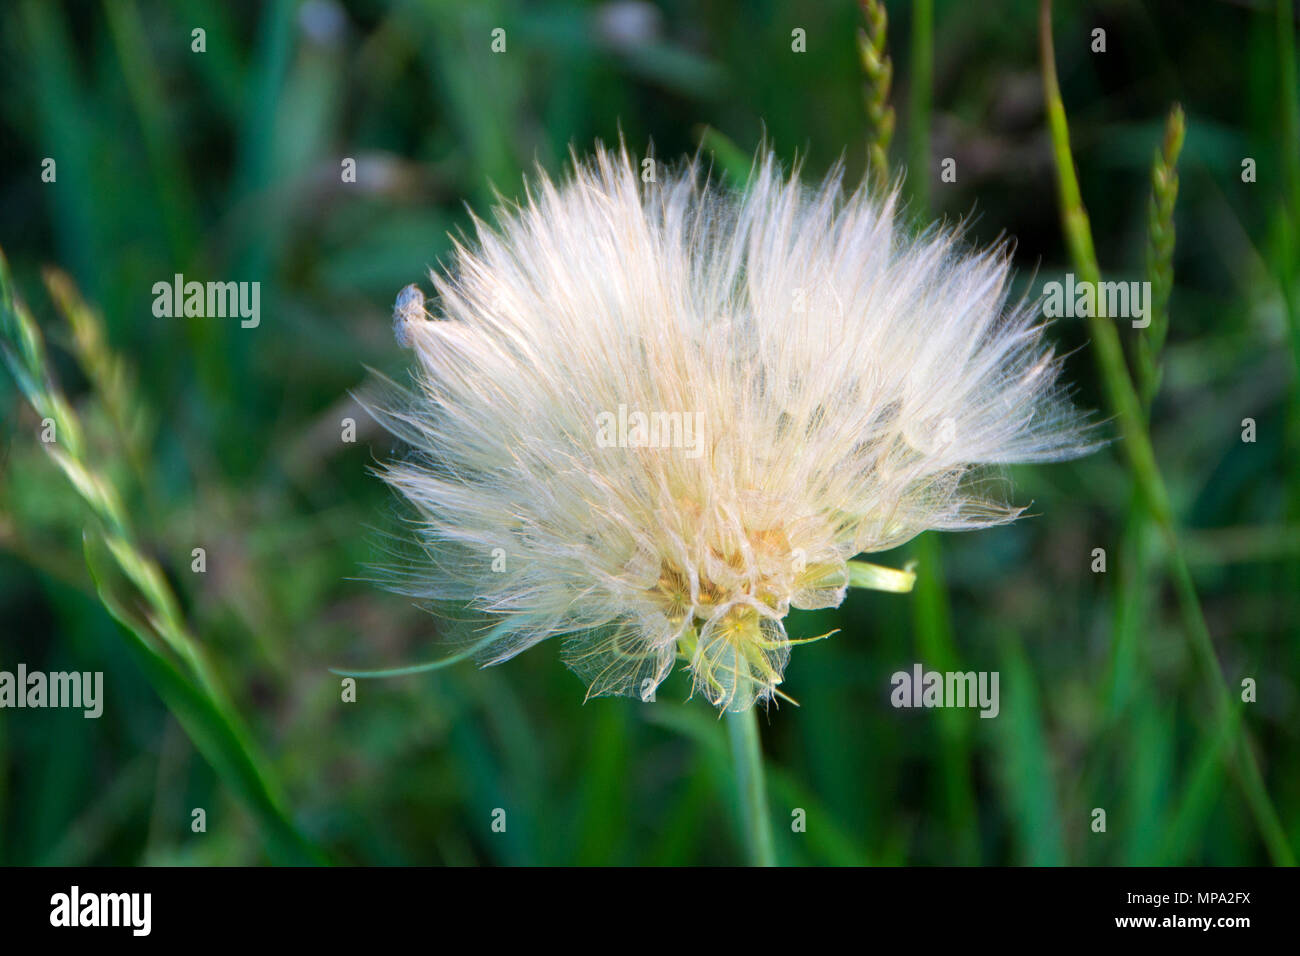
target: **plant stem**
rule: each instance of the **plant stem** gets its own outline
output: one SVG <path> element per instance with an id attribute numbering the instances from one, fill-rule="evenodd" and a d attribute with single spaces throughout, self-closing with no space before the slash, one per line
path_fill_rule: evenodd
<path id="1" fill-rule="evenodd" d="M 864 96 L 869 129 L 867 138 L 868 172 L 877 187 L 883 191 L 889 187 L 888 152 L 895 125 L 895 114 L 888 102 L 892 77 L 892 63 L 887 53 L 887 13 L 882 0 L 860 0 L 865 26 L 858 31 L 858 43 L 861 65 L 865 77 Z"/>
<path id="2" fill-rule="evenodd" d="M 1088 318 L 1094 353 L 1123 439 L 1122 444 L 1140 494 L 1163 537 L 1175 590 L 1193 651 L 1209 678 L 1213 709 L 1220 729 L 1230 741 L 1230 757 L 1235 757 L 1237 778 L 1270 855 L 1276 864 L 1295 865 L 1295 856 L 1266 789 L 1249 738 L 1241 723 L 1240 708 L 1235 705 L 1216 652 L 1182 548 L 1167 488 L 1156 460 L 1140 398 L 1127 369 L 1120 338 L 1113 322 L 1097 307 Z M 1052 40 L 1050 0 L 1040 0 L 1040 39 L 1045 95 L 1065 236 L 1075 266 L 1084 282 L 1097 286 L 1102 280 L 1087 213 L 1083 203 L 1070 147 L 1067 120 L 1057 78 Z"/>
<path id="3" fill-rule="evenodd" d="M 751 707 L 744 712 L 728 712 L 726 716 L 735 770 L 735 778 L 742 817 L 743 828 L 751 865 L 758 866 L 775 866 L 776 862 L 757 722 L 757 708 Z"/>
<path id="4" fill-rule="evenodd" d="M 157 562 L 141 548 L 110 471 L 89 451 L 81 419 L 54 381 L 43 336 L 27 306 L 16 297 L 5 257 L 0 249 L 0 356 L 29 404 L 42 418 L 49 418 L 57 438 L 43 447 L 87 505 L 94 519 L 83 531 L 83 553 L 98 597 L 110 615 L 121 624 L 128 650 L 134 653 L 147 678 L 221 780 L 243 802 L 263 829 L 267 852 L 273 861 L 295 865 L 326 862 L 326 858 L 297 828 L 288 811 L 277 779 L 209 662 L 203 646 L 190 631 L 176 593 Z M 70 285 L 60 288 L 61 276 L 51 274 L 53 296 L 62 308 L 80 308 L 80 297 Z M 119 360 L 105 349 L 100 368 L 120 368 Z M 91 381 L 102 386 L 106 379 L 91 372 Z"/>
<path id="5" fill-rule="evenodd" d="M 914 0 L 911 38 L 911 69 L 912 77 L 909 100 L 908 161 L 908 183 L 918 210 L 923 216 L 928 214 L 930 203 L 930 186 L 932 173 L 930 128 L 932 105 L 933 39 L 933 0 Z"/>

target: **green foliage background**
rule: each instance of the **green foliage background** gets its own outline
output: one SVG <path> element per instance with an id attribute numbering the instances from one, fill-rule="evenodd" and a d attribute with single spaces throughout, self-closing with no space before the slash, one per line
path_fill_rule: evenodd
<path id="1" fill-rule="evenodd" d="M 249 734 L 230 738 L 263 763 L 272 800 L 259 811 L 233 769 L 196 742 L 177 672 L 157 671 L 100 602 L 82 533 L 98 523 L 38 441 L 39 419 L 7 376 L 0 376 L 0 669 L 103 670 L 105 713 L 0 710 L 0 863 L 239 864 L 317 859 L 362 864 L 727 863 L 741 860 L 724 724 L 674 675 L 653 704 L 584 697 L 549 644 L 503 665 L 360 683 L 358 702 L 344 704 L 331 666 L 387 667 L 437 656 L 437 620 L 363 580 L 380 530 L 396 526 L 389 494 L 366 468 L 394 450 L 349 396 L 371 366 L 400 378 L 408 358 L 391 340 L 393 296 L 445 257 L 454 232 L 501 193 L 514 197 L 535 160 L 554 172 L 598 138 L 673 159 L 707 144 L 722 170 L 742 173 L 762 136 L 817 178 L 841 156 L 856 180 L 867 149 L 856 3 L 710 0 L 664 4 L 283 0 L 262 3 L 16 0 L 0 9 L 0 245 L 49 347 L 55 376 L 82 420 L 89 463 L 119 490 L 141 553 L 166 573 L 185 622 Z M 1218 732 L 1212 678 L 1198 662 L 1169 582 L 1163 542 L 1140 507 L 1119 446 L 1075 463 L 1013 470 L 1012 493 L 1035 517 L 978 535 L 925 536 L 879 562 L 920 562 L 914 595 L 854 592 L 839 610 L 794 615 L 791 635 L 840 634 L 794 652 L 784 689 L 799 700 L 762 718 L 778 854 L 783 863 L 1243 864 L 1273 861 L 1248 801 L 1232 739 Z M 1243 721 L 1287 843 L 1300 845 L 1300 472 L 1295 309 L 1300 196 L 1290 2 L 1060 2 L 1055 49 L 1084 198 L 1107 279 L 1142 279 L 1150 163 L 1175 99 L 1187 109 L 1170 327 L 1150 430 L 1218 659 L 1234 700 L 1244 676 L 1259 683 Z M 896 168 L 909 164 L 913 210 L 966 221 L 972 242 L 1014 237 L 1020 289 L 1032 293 L 1071 270 L 1060 227 L 1032 0 L 936 0 L 931 65 L 914 71 L 912 4 L 889 2 Z M 913 664 L 1001 672 L 1001 715 L 891 709 L 889 675 Z M 173 277 L 261 282 L 262 323 L 153 317 L 151 287 Z M 63 268 L 103 320 L 104 342 L 82 348 L 40 281 L 44 265 Z M 1083 321 L 1053 325 L 1081 403 L 1109 414 Z M 108 395 L 85 365 L 114 354 L 124 363 Z M 359 183 L 340 183 L 341 158 L 358 159 Z M 357 419 L 358 442 L 339 442 L 341 418 Z M 191 548 L 207 549 L 207 573 L 190 572 Z M 207 809 L 207 833 L 190 832 L 193 807 Z M 492 28 L 506 29 L 507 53 L 490 52 Z M 192 28 L 206 29 L 206 53 L 190 52 Z M 939 180 L 943 157 L 956 159 L 956 183 Z M 274 816 L 302 840 L 276 843 Z M 1106 29 L 1107 52 L 1090 52 L 1093 28 Z M 43 158 L 57 160 L 57 182 L 41 183 Z M 1242 158 L 1256 159 L 1258 182 L 1242 182 Z M 1107 573 L 1092 573 L 1093 548 L 1107 550 Z M 791 52 L 793 28 L 806 30 L 807 53 Z M 1107 810 L 1107 832 L 1092 832 L 1093 808 Z M 806 833 L 790 832 L 794 808 L 806 810 Z M 507 810 L 506 833 L 491 831 L 493 809 Z M 1242 419 L 1257 422 L 1257 442 L 1242 442 Z M 1118 325 L 1130 355 L 1141 332 Z"/>

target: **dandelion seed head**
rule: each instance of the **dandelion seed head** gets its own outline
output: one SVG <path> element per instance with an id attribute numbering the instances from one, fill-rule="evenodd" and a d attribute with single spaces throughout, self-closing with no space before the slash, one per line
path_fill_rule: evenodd
<path id="1" fill-rule="evenodd" d="M 440 603 L 472 608 L 493 622 L 481 659 L 496 663 L 550 637 L 562 637 L 562 657 L 595 695 L 624 694 L 648 700 L 679 658 L 691 670 L 694 689 L 721 709 L 736 711 L 773 699 L 792 647 L 783 623 L 790 610 L 838 606 L 845 596 L 852 556 L 891 549 L 925 530 L 970 530 L 1012 521 L 1021 511 L 994 494 L 989 471 L 1007 463 L 1063 459 L 1089 450 L 1088 428 L 1058 386 L 1059 369 L 1031 303 L 1008 302 L 1009 257 L 1004 247 L 972 252 L 953 230 L 936 227 L 917 237 L 899 221 L 897 193 L 843 192 L 839 170 L 811 189 L 761 153 L 745 190 L 725 189 L 692 163 L 645 183 L 627 152 L 600 149 L 560 183 L 539 174 L 520 203 L 501 208 L 496 228 L 477 220 L 473 241 L 456 242 L 450 264 L 432 275 L 438 321 L 426 321 L 423 295 L 412 285 L 399 295 L 394 328 L 415 355 L 414 384 L 373 411 L 411 450 L 381 467 L 382 476 L 414 510 L 413 531 L 430 566 L 399 571 L 402 589 Z"/>

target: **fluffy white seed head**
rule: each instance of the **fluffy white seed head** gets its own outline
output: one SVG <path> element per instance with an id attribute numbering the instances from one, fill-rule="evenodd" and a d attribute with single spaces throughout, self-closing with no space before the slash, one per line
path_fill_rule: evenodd
<path id="1" fill-rule="evenodd" d="M 589 683 L 589 694 L 629 694 L 648 700 L 679 657 L 691 668 L 695 688 L 721 709 L 743 710 L 774 695 L 790 653 L 783 620 L 790 609 L 837 606 L 846 594 L 848 558 L 897 546 L 926 529 L 967 530 L 1014 520 L 1019 510 L 990 495 L 989 466 L 1064 458 L 1086 450 L 1085 429 L 1057 388 L 1058 368 L 1031 305 L 1007 303 L 1009 263 L 1005 248 L 971 253 L 953 232 L 936 228 L 917 238 L 896 221 L 896 195 L 842 194 L 838 170 L 818 188 L 805 188 L 764 153 L 743 192 L 709 183 L 694 164 L 645 182 L 628 154 L 600 149 L 561 185 L 540 174 L 522 204 L 501 209 L 497 229 L 478 222 L 475 242 L 456 245 L 450 268 L 431 277 L 436 294 L 427 317 L 418 290 L 403 290 L 396 316 L 398 337 L 418 358 L 414 385 L 376 414 L 413 449 L 406 459 L 384 465 L 381 474 L 415 509 L 415 531 L 429 567 L 402 572 L 403 589 L 438 602 L 471 608 L 493 624 L 478 640 L 481 661 L 497 663 L 551 636 L 564 635 L 564 660 Z"/>

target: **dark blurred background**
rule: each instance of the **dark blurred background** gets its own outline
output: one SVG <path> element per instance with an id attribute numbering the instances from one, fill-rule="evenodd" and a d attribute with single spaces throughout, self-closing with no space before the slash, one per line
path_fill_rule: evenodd
<path id="1" fill-rule="evenodd" d="M 677 673 L 650 703 L 584 697 L 552 641 L 505 664 L 360 683 L 356 703 L 344 703 L 330 666 L 389 667 L 437 657 L 438 621 L 364 579 L 379 533 L 397 523 L 389 494 L 367 467 L 394 450 L 350 397 L 372 368 L 400 378 L 408 361 L 390 335 L 394 295 L 447 256 L 450 238 L 537 163 L 554 172 L 600 139 L 673 160 L 703 148 L 722 172 L 741 176 L 762 136 L 815 180 L 842 157 L 854 182 L 865 166 L 867 136 L 856 2 L 293 2 L 13 1 L 0 8 L 0 245 L 49 342 L 57 378 L 83 416 L 92 459 L 119 487 L 145 552 L 168 574 L 189 623 L 266 757 L 294 825 L 336 863 L 727 863 L 739 860 L 725 727 Z M 839 610 L 794 614 L 792 635 L 840 634 L 794 652 L 783 688 L 800 701 L 762 717 L 780 859 L 790 863 L 1245 864 L 1271 859 L 1212 716 L 1213 682 L 1198 665 L 1169 585 L 1158 535 L 1136 508 L 1124 458 L 1115 446 L 1076 463 L 1013 470 L 1013 494 L 1033 515 L 1002 530 L 921 539 L 877 561 L 921 563 L 913 596 L 854 591 Z M 1268 2 L 1058 2 L 1054 42 L 1082 188 L 1107 278 L 1142 279 L 1150 164 L 1174 100 L 1187 110 L 1169 338 L 1150 429 L 1229 691 L 1258 681 L 1244 717 L 1272 802 L 1293 847 L 1300 835 L 1299 537 L 1295 532 L 1297 383 L 1282 288 L 1296 276 L 1284 182 L 1298 145 L 1284 138 L 1283 56 L 1295 30 Z M 0 373 L 0 668 L 104 671 L 105 712 L 0 710 L 0 861 L 10 864 L 259 863 L 272 859 L 256 822 L 158 696 L 99 600 L 81 552 L 87 511 L 38 442 L 39 419 Z M 1033 293 L 1068 270 L 1044 115 L 1035 1 L 934 2 L 931 109 L 913 110 L 912 4 L 887 3 L 898 127 L 890 153 L 918 216 L 966 220 L 972 242 L 1014 239 L 1018 290 Z M 103 317 L 106 349 L 123 360 L 129 442 L 113 436 L 40 275 L 46 264 L 66 270 Z M 913 665 L 1001 672 L 1001 714 L 891 709 L 889 675 Z M 152 285 L 173 277 L 261 282 L 261 322 L 154 317 Z M 1052 326 L 1082 404 L 1109 414 L 1082 320 Z M 339 441 L 344 417 L 357 420 L 357 442 Z M 206 808 L 207 833 L 190 831 L 194 807 Z M 1258 181 L 1242 182 L 1242 158 L 1257 160 Z M 203 546 L 208 570 L 191 572 L 191 549 Z M 956 182 L 940 181 L 942 159 L 956 159 Z M 356 159 L 357 182 L 341 182 L 343 159 Z M 1106 549 L 1107 573 L 1093 573 L 1093 548 Z M 507 809 L 506 833 L 492 832 L 493 809 Z M 807 832 L 790 831 L 795 808 L 806 810 Z M 56 182 L 40 179 L 45 157 L 57 160 Z M 505 29 L 506 52 L 491 52 L 493 29 Z M 1257 421 L 1257 441 L 1242 442 L 1244 418 Z M 791 51 L 793 29 L 805 30 L 807 52 Z M 1093 832 L 1094 807 L 1107 811 L 1106 833 Z M 192 52 L 192 29 L 205 30 L 205 53 Z"/>

